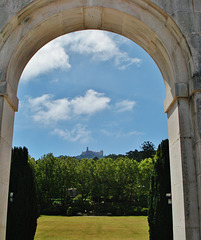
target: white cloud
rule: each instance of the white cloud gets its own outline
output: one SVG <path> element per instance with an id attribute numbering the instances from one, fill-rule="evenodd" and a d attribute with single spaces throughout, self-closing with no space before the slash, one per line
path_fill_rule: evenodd
<path id="1" fill-rule="evenodd" d="M 127 136 L 131 136 L 144 135 L 144 133 L 143 132 L 135 131 L 136 130 L 129 132 L 124 135 Z"/>
<path id="2" fill-rule="evenodd" d="M 110 129 L 110 131 L 105 129 L 101 129 L 100 132 L 104 135 L 109 136 L 113 136 L 114 135 L 114 131 L 113 133 Z"/>
<path id="3" fill-rule="evenodd" d="M 76 142 L 78 141 L 84 143 L 88 142 L 91 137 L 90 136 L 91 132 L 87 130 L 85 126 L 81 124 L 77 124 L 71 131 L 67 129 L 64 130 L 60 129 L 54 129 L 54 131 L 52 131 L 52 134 L 57 135 L 62 138 L 66 140 L 68 140 L 72 142 Z"/>
<path id="4" fill-rule="evenodd" d="M 33 115 L 33 119 L 38 122 L 42 123 L 47 124 L 61 120 L 66 120 L 69 118 L 71 109 L 70 108 L 70 104 L 67 98 L 59 99 L 54 100 L 52 95 L 46 94 L 40 97 L 34 98 L 29 98 L 28 101 L 29 104 Z"/>
<path id="5" fill-rule="evenodd" d="M 130 66 L 130 65 L 135 64 L 139 67 L 142 61 L 142 60 L 138 58 L 133 58 L 129 57 L 127 52 L 120 50 L 119 43 L 113 39 L 111 34 L 103 31 L 93 30 L 94 31 L 90 30 L 91 31 L 83 31 L 64 36 L 63 38 L 57 40 L 60 41 L 67 46 L 72 51 L 77 53 L 82 54 L 92 55 L 92 60 L 100 61 L 104 61 L 113 60 L 116 67 L 123 70 Z"/>
<path id="6" fill-rule="evenodd" d="M 118 112 L 132 111 L 136 103 L 134 102 L 136 101 L 130 101 L 126 99 L 127 100 L 124 100 L 120 102 L 116 103 L 116 104 L 115 106 Z"/>
<path id="7" fill-rule="evenodd" d="M 114 40 L 111 34 L 103 31 L 93 30 L 89 30 L 87 31 L 82 31 L 69 34 L 60 37 L 54 40 L 47 44 L 36 53 L 27 65 L 22 75 L 22 82 L 27 82 L 33 78 L 56 69 L 65 70 L 69 70 L 71 67 L 69 56 L 67 53 L 72 52 L 81 54 L 90 55 L 93 61 L 104 61 L 113 60 L 115 66 L 119 69 L 123 70 L 130 66 L 134 64 L 140 66 L 143 60 L 135 57 L 129 57 L 128 53 L 120 49 L 120 45 L 119 41 Z"/>
<path id="8" fill-rule="evenodd" d="M 71 100 L 69 100 L 66 98 L 57 99 L 55 100 L 52 95 L 48 94 L 42 95 L 41 97 L 33 98 L 28 99 L 29 106 L 32 112 L 32 117 L 36 122 L 40 122 L 44 124 L 48 124 L 57 122 L 61 120 L 65 120 L 70 119 L 75 116 L 84 115 L 91 115 L 110 107 L 109 106 L 110 98 L 105 97 L 103 93 L 99 93 L 91 89 L 89 89 L 84 96 L 77 97 Z"/>
<path id="9" fill-rule="evenodd" d="M 118 127 L 118 129 L 109 130 L 103 129 L 100 130 L 102 134 L 110 137 L 117 138 L 125 138 L 133 136 L 139 136 L 144 135 L 144 133 L 137 131 L 134 130 L 129 132 L 124 132 L 122 129 L 121 131 Z"/>
<path id="10" fill-rule="evenodd" d="M 71 51 L 76 52 L 80 54 L 85 54 L 92 55 L 93 59 L 95 60 L 106 61 L 114 57 L 119 51 L 119 50 L 115 42 L 108 36 L 110 35 L 105 32 L 99 31 L 89 31 L 87 32 L 84 31 L 73 34 L 72 36 L 69 36 L 69 42 L 68 40 L 69 46 Z"/>
<path id="11" fill-rule="evenodd" d="M 77 97 L 71 101 L 71 105 L 73 109 L 73 112 L 78 115 L 85 114 L 90 115 L 103 110 L 109 107 L 110 99 L 111 98 L 105 97 L 103 93 L 99 93 L 91 89 L 89 89 L 84 96 Z"/>
<path id="12" fill-rule="evenodd" d="M 29 97 L 28 100 L 27 108 L 30 109 L 31 116 L 35 122 L 39 122 L 46 125 L 58 122 L 58 121 L 62 121 L 71 119 L 75 117 L 84 116 L 82 115 L 90 116 L 96 113 L 112 107 L 110 104 L 111 100 L 110 98 L 105 96 L 104 93 L 100 93 L 94 90 L 90 89 L 86 91 L 85 96 L 74 97 L 76 98 L 70 99 L 66 98 L 54 99 L 54 96 L 50 94 L 45 94 L 39 97 L 33 98 Z M 113 107 L 117 112 L 121 112 L 132 111 L 135 105 L 135 101 L 130 101 L 127 99 L 116 103 Z M 25 103 L 22 104 L 25 105 Z"/>
<path id="13" fill-rule="evenodd" d="M 22 82 L 27 82 L 31 79 L 36 77 L 41 74 L 47 73 L 53 70 L 58 69 L 64 70 L 68 70 L 72 67 L 71 66 L 69 62 L 69 57 L 65 51 L 65 50 L 62 45 L 58 42 L 53 41 L 47 44 L 36 53 L 27 65 L 23 73 L 21 78 Z"/>
<path id="14" fill-rule="evenodd" d="M 127 53 L 121 53 L 123 54 L 118 54 L 120 55 L 116 57 L 115 60 L 115 64 L 120 70 L 124 70 L 130 66 L 130 65 L 135 64 L 136 64 L 139 68 L 142 62 L 142 60 L 138 58 L 130 58 Z"/>
<path id="15" fill-rule="evenodd" d="M 122 138 L 126 138 L 134 136 L 140 136 L 145 134 L 142 132 L 137 131 L 133 130 L 135 131 L 125 132 L 120 131 L 115 134 L 115 137 L 121 139 Z"/>

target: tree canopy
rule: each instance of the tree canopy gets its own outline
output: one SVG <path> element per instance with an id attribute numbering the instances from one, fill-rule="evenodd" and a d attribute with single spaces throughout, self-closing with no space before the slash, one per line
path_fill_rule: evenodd
<path id="1" fill-rule="evenodd" d="M 34 170 L 38 201 L 42 213 L 48 213 L 50 208 L 59 208 L 66 213 L 66 208 L 71 207 L 71 212 L 77 212 L 92 211 L 96 214 L 106 214 L 110 212 L 115 215 L 118 211 L 125 214 L 136 214 L 136 212 L 143 208 L 147 208 L 147 199 L 149 187 L 148 184 L 153 167 L 153 162 L 151 158 L 143 160 L 139 163 L 135 160 L 129 158 L 125 156 L 120 156 L 114 159 L 108 157 L 94 160 L 84 158 L 79 161 L 73 157 L 54 157 L 52 153 L 45 155 L 36 161 L 30 160 L 31 165 Z M 59 213 L 55 210 L 55 214 Z M 74 196 L 71 195 L 73 191 Z"/>

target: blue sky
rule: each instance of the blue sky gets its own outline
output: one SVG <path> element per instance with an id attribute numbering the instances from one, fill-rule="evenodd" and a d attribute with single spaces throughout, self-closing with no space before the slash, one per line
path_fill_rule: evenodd
<path id="1" fill-rule="evenodd" d="M 15 117 L 13 146 L 26 146 L 31 156 L 37 159 L 43 155 L 52 152 L 55 156 L 64 155 L 75 156 L 86 150 L 87 145 L 90 150 L 98 151 L 103 150 L 105 156 L 111 153 L 124 154 L 128 151 L 137 149 L 145 141 L 152 141 L 157 148 L 162 139 L 167 138 L 167 120 L 163 105 L 165 97 L 165 88 L 161 73 L 152 59 L 145 51 L 133 42 L 119 35 L 103 31 L 80 31 L 63 36 L 52 41 L 37 52 L 27 65 L 22 74 L 18 90 L 18 97 L 20 101 L 19 110 Z"/>

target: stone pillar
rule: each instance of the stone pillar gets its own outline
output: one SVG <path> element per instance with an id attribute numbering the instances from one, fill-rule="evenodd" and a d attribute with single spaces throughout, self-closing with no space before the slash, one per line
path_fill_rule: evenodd
<path id="1" fill-rule="evenodd" d="M 200 239 L 198 205 L 199 207 L 198 198 L 198 188 L 196 176 L 196 159 L 194 153 L 194 131 L 196 131 L 193 126 L 192 121 L 192 117 L 190 103 L 190 99 L 188 96 L 188 85 L 184 83 L 179 83 L 175 85 L 175 94 L 176 96 L 171 103 L 167 111 L 168 121 L 168 130 L 170 146 L 170 160 L 171 176 L 172 196 L 174 239 L 178 240 L 182 239 L 187 240 L 191 240 Z"/>
<path id="2" fill-rule="evenodd" d="M 1 215 L 0 222 L 0 239 L 5 240 L 6 228 L 7 211 L 8 193 L 9 185 L 10 165 L 11 156 L 12 142 L 13 131 L 14 121 L 14 115 L 18 105 L 18 100 L 13 93 L 10 87 L 5 82 L 1 82 L 0 85 L 0 217 Z"/>
<path id="3" fill-rule="evenodd" d="M 190 83 L 190 88 L 191 108 L 193 121 L 193 125 L 195 130 L 194 144 L 194 148 L 196 163 L 196 174 L 198 186 L 198 193 L 199 209 L 200 229 L 200 236 L 201 234 L 201 73 L 199 74 L 195 74 L 192 79 Z"/>

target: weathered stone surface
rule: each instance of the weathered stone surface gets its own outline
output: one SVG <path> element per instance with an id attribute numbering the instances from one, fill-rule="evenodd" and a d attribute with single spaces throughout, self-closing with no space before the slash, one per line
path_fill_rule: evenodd
<path id="1" fill-rule="evenodd" d="M 192 78 L 189 85 L 189 91 L 190 95 L 194 94 L 194 92 L 201 92 L 201 73 L 196 73 Z"/>
<path id="2" fill-rule="evenodd" d="M 189 44 L 191 52 L 192 52 L 194 64 L 195 66 L 194 73 L 201 72 L 201 33 L 190 33 L 192 34 L 188 34 L 187 33 L 186 38 Z"/>
<path id="3" fill-rule="evenodd" d="M 178 20 L 176 21 L 179 22 L 180 26 L 180 28 L 184 34 L 191 33 L 199 32 L 201 27 L 200 25 L 201 21 L 201 12 L 194 12 L 182 11 L 178 11 L 174 13 L 174 18 Z M 196 24 L 191 24 L 194 22 Z"/>
<path id="4" fill-rule="evenodd" d="M 1 11 L 0 18 L 0 29 L 2 29 L 6 25 L 10 18 L 11 18 L 19 11 L 28 4 L 34 1 L 32 0 L 16 0 L 18 1 L 12 0 L 1 0 L 0 3 L 0 13 Z"/>
<path id="5" fill-rule="evenodd" d="M 0 189 L 1 198 L 0 213 L 1 218 L 0 219 L 0 239 L 5 239 L 6 229 L 6 225 L 7 209 L 7 201 L 8 197 L 7 192 L 8 194 L 8 189 L 9 185 L 8 184 L 4 184 L 0 182 L 0 187 L 1 191 Z M 0 141 L 1 147 L 2 145 Z"/>
<path id="6" fill-rule="evenodd" d="M 199 236 L 199 225 L 198 202 L 198 195 L 196 194 L 198 185 L 197 186 L 196 171 L 196 159 L 194 159 L 192 130 L 189 123 L 190 119 L 189 118 L 189 110 L 188 98 L 177 98 L 171 109 L 168 112 L 168 126 L 170 146 L 170 159 L 172 192 L 173 208 L 173 215 L 174 233 L 175 239 L 180 239 L 181 235 L 182 237 L 181 239 L 194 239 L 194 236 Z M 186 226 L 185 232 L 182 233 L 182 229 L 185 224 Z"/>
<path id="7" fill-rule="evenodd" d="M 0 239 L 4 240 L 5 239 L 6 227 L 7 207 L 8 192 L 9 184 L 10 166 L 11 150 L 12 146 L 7 143 L 1 136 L 0 138 L 0 197 Z M 1 124 L 1 128 L 3 127 Z"/>

